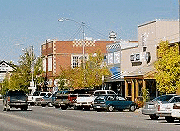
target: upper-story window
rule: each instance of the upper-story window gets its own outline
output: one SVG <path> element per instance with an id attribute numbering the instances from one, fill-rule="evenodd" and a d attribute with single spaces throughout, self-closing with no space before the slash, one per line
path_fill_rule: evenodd
<path id="1" fill-rule="evenodd" d="M 52 46 L 52 42 L 49 42 L 48 44 L 48 48 L 51 48 Z"/>
<path id="2" fill-rule="evenodd" d="M 0 66 L 0 70 L 3 71 L 8 71 L 8 65 L 7 65 L 4 63 L 3 62 Z"/>
<path id="3" fill-rule="evenodd" d="M 80 66 L 79 65 L 79 57 L 77 56 L 73 56 L 72 60 L 73 58 L 72 67 L 73 68 Z"/>
<path id="4" fill-rule="evenodd" d="M 48 71 L 52 71 L 52 56 L 48 56 Z"/>
<path id="5" fill-rule="evenodd" d="M 72 55 L 71 58 L 71 66 L 72 68 L 79 67 L 81 64 L 83 60 L 83 55 L 81 54 L 79 55 Z M 86 61 L 88 57 L 87 56 L 86 54 L 84 60 Z"/>
<path id="6" fill-rule="evenodd" d="M 46 71 L 46 58 L 43 58 L 42 63 L 43 61 L 43 71 L 47 72 Z"/>

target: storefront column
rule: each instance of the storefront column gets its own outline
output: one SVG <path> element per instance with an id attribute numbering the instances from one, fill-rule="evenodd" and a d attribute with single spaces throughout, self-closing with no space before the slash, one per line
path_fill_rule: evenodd
<path id="1" fill-rule="evenodd" d="M 131 90 L 132 88 L 131 92 L 132 96 L 132 101 L 135 101 L 134 88 L 134 80 L 132 78 L 131 83 Z"/>
<path id="2" fill-rule="evenodd" d="M 136 93 L 135 97 L 138 98 L 139 86 L 137 78 L 135 82 L 137 83 L 135 83 Z"/>
<path id="3" fill-rule="evenodd" d="M 125 81 L 125 98 L 127 98 L 128 94 L 128 83 L 126 79 Z"/>
<path id="4" fill-rule="evenodd" d="M 146 89 L 146 82 L 144 78 L 143 81 L 143 88 Z"/>

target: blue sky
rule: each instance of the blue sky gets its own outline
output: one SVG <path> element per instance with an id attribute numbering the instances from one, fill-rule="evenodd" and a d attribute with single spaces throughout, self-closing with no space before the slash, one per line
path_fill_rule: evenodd
<path id="1" fill-rule="evenodd" d="M 80 25 L 74 22 L 70 21 L 58 22 L 57 20 L 62 17 L 72 19 L 78 22 L 85 22 L 85 25 L 89 28 L 85 28 L 85 37 L 91 37 L 94 39 L 104 39 L 108 40 L 108 35 L 110 31 L 114 31 L 117 33 L 117 37 L 126 40 L 137 40 L 137 26 L 140 24 L 157 19 L 164 19 L 177 20 L 179 15 L 178 0 L 0 0 L 0 33 L 1 31 L 0 40 L 1 45 L 0 52 L 0 60 L 13 61 L 17 63 L 20 55 L 23 54 L 22 48 L 27 48 L 32 45 L 33 45 L 36 56 L 40 56 L 40 45 L 45 42 L 46 39 L 70 40 L 77 39 L 82 39 L 82 33 L 78 33 L 75 35 Z"/>

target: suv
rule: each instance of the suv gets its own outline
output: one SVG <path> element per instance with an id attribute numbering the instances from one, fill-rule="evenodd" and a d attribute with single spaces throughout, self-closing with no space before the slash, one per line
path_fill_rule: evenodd
<path id="1" fill-rule="evenodd" d="M 25 95 L 24 91 L 14 90 L 16 91 L 10 91 L 6 92 L 6 93 L 3 98 L 4 98 L 3 101 L 3 108 L 4 112 L 6 109 L 6 111 L 11 110 L 9 109 L 13 107 L 17 108 L 21 108 L 21 110 L 27 110 L 28 108 L 28 101 L 27 103 L 28 98 L 26 94 Z"/>
<path id="2" fill-rule="evenodd" d="M 142 110 L 142 114 L 147 115 L 149 115 L 152 120 L 158 119 L 159 117 L 157 113 L 158 109 L 158 104 L 161 102 L 168 101 L 174 96 L 176 96 L 176 94 L 170 94 L 168 95 L 164 95 L 157 97 L 151 101 L 150 102 L 146 102 L 144 105 L 143 109 Z"/>

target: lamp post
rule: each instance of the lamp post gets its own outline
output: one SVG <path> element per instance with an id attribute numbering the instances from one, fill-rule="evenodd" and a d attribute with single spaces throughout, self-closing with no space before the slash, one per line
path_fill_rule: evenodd
<path id="1" fill-rule="evenodd" d="M 82 26 L 83 42 L 82 47 L 82 53 L 83 55 L 82 60 L 83 64 L 83 68 L 84 70 L 84 66 L 85 52 L 85 48 L 84 37 L 85 39 L 84 29 L 85 23 L 83 22 L 78 22 L 72 19 L 66 18 L 61 18 L 57 20 L 60 22 L 68 21 L 72 21 L 80 25 L 81 26 Z"/>

